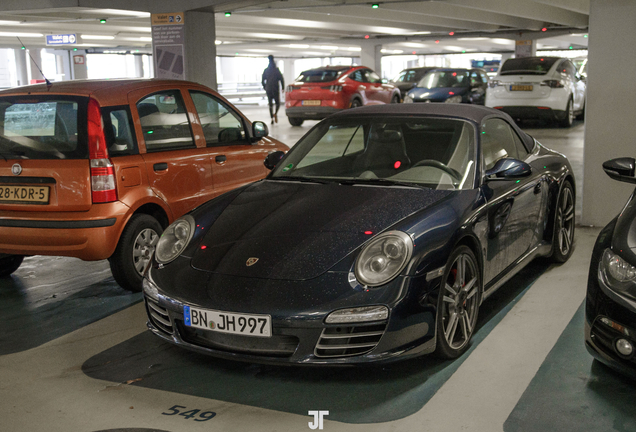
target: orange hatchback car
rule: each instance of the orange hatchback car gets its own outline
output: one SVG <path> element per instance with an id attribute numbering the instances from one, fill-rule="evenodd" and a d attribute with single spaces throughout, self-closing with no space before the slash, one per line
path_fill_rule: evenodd
<path id="1" fill-rule="evenodd" d="M 114 279 L 127 290 L 140 291 L 143 273 L 161 233 L 173 220 L 214 197 L 244 184 L 261 179 L 269 172 L 263 161 L 273 151 L 288 151 L 287 146 L 267 136 L 269 128 L 262 122 L 251 122 L 215 91 L 190 81 L 148 80 L 76 81 L 21 87 L 0 92 L 0 276 L 6 276 L 18 269 L 25 255 L 52 255 L 76 257 L 86 260 L 109 259 Z"/>

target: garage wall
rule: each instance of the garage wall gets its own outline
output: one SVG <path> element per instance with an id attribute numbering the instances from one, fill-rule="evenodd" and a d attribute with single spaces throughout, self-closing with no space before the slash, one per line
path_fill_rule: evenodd
<path id="1" fill-rule="evenodd" d="M 590 8 L 588 67 L 588 88 L 585 125 L 585 144 L 584 157 L 583 212 L 581 222 L 586 225 L 603 226 L 618 214 L 635 186 L 611 180 L 603 171 L 601 165 L 605 160 L 623 156 L 636 157 L 636 0 L 590 0 Z"/>

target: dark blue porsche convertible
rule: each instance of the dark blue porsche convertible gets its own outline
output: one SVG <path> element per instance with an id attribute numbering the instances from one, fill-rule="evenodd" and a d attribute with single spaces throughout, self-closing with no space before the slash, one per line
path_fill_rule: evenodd
<path id="1" fill-rule="evenodd" d="M 517 127 L 509 116 L 499 111 L 478 106 L 433 104 L 400 104 L 358 108 L 333 115 L 314 126 L 287 154 L 273 153 L 264 162 L 273 169 L 268 178 L 222 195 L 174 222 L 163 233 L 143 282 L 149 329 L 160 337 L 188 349 L 220 357 L 266 363 L 318 364 L 346 364 L 390 361 L 434 352 L 445 358 L 456 358 L 468 348 L 477 320 L 480 303 L 535 257 L 546 256 L 564 263 L 573 251 L 575 190 L 572 169 L 564 156 L 546 148 Z"/>

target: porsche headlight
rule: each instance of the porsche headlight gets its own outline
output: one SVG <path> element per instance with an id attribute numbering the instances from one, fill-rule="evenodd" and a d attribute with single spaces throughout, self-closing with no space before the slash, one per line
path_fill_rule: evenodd
<path id="1" fill-rule="evenodd" d="M 407 103 L 413 103 L 413 96 L 409 94 L 407 94 L 406 96 L 405 94 L 404 101 L 402 102 Z"/>
<path id="2" fill-rule="evenodd" d="M 156 247 L 155 254 L 155 258 L 159 263 L 164 264 L 171 262 L 181 254 L 193 237 L 195 229 L 195 222 L 193 216 L 186 215 L 172 223 L 163 233 Z"/>
<path id="3" fill-rule="evenodd" d="M 443 102 L 448 103 L 461 103 L 462 101 L 462 96 L 458 95 L 456 95 L 448 98 Z"/>
<path id="4" fill-rule="evenodd" d="M 397 276 L 404 268 L 411 257 L 413 250 L 413 243 L 411 238 L 405 233 L 401 231 L 390 231 L 379 235 L 373 239 L 364 247 L 357 260 L 355 266 L 355 273 L 356 277 L 363 285 L 370 286 L 379 286 L 385 284 Z"/>
<path id="5" fill-rule="evenodd" d="M 608 286 L 618 292 L 629 292 L 632 296 L 636 294 L 636 267 L 632 266 L 619 256 L 611 251 L 610 249 L 606 249 L 603 254 L 599 268 L 599 275 Z"/>

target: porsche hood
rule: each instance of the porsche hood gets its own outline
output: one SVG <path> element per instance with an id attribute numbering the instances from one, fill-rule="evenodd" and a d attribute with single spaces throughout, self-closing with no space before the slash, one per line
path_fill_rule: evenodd
<path id="1" fill-rule="evenodd" d="M 284 181 L 267 180 L 253 184 L 247 188 L 229 204 L 210 227 L 202 227 L 207 230 L 192 260 L 192 266 L 197 269 L 221 274 L 248 277 L 287 280 L 305 280 L 319 276 L 376 234 L 383 231 L 408 216 L 435 203 L 451 193 L 451 191 L 394 187 L 377 187 L 353 185 L 303 183 Z"/>

